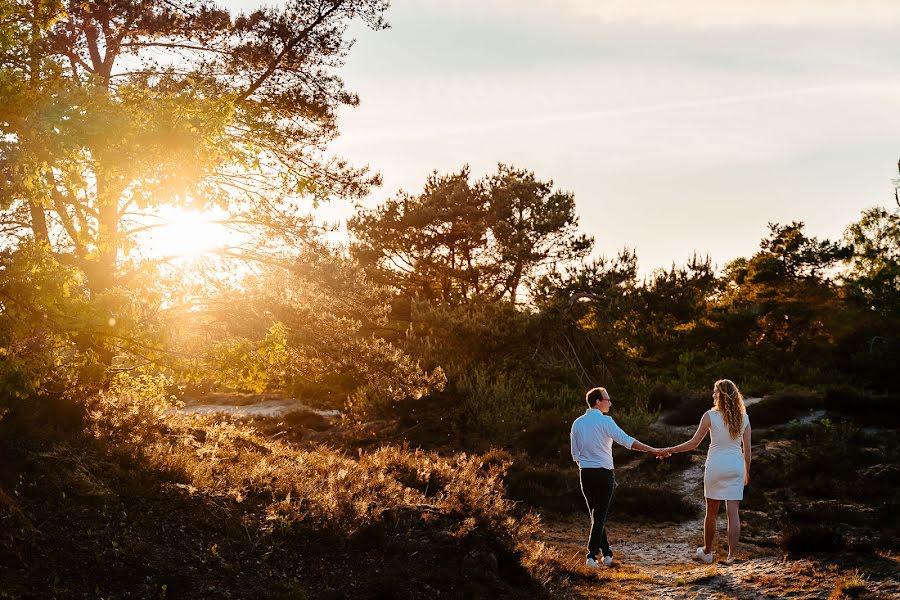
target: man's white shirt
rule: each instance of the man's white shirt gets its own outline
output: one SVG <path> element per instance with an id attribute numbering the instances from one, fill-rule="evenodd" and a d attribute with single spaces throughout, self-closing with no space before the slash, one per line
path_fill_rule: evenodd
<path id="1" fill-rule="evenodd" d="M 571 449 L 573 460 L 582 468 L 600 468 L 613 469 L 612 443 L 615 442 L 630 449 L 635 439 L 624 432 L 611 417 L 605 415 L 598 409 L 588 409 L 585 414 L 576 419 L 572 426 L 570 435 Z"/>

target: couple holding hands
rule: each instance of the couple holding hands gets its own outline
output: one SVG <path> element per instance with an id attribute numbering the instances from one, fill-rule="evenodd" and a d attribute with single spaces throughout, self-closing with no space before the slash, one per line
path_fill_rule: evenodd
<path id="1" fill-rule="evenodd" d="M 590 389 L 586 395 L 588 410 L 573 423 L 570 435 L 572 458 L 579 465 L 581 488 L 592 520 L 586 562 L 587 567 L 612 566 L 613 553 L 610 547 L 605 526 L 608 511 L 615 486 L 612 442 L 633 450 L 652 453 L 659 459 L 666 459 L 674 453 L 694 450 L 709 432 L 711 439 L 705 466 L 704 491 L 706 502 L 706 515 L 704 523 L 704 546 L 697 548 L 694 558 L 705 563 L 712 563 L 714 557 L 713 544 L 717 515 L 721 502 L 725 500 L 728 526 L 728 556 L 724 562 L 730 565 L 734 560 L 740 531 L 739 508 L 744 486 L 748 484 L 751 458 L 751 430 L 742 394 L 732 381 L 724 379 L 713 384 L 713 407 L 704 414 L 696 432 L 690 440 L 676 446 L 657 448 L 646 445 L 625 433 L 608 414 L 613 403 L 604 387 Z"/>

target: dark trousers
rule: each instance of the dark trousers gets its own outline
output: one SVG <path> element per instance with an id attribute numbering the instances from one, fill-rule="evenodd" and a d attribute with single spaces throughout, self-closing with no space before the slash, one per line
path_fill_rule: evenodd
<path id="1" fill-rule="evenodd" d="M 613 470 L 600 468 L 581 468 L 580 474 L 581 489 L 586 502 L 591 520 L 591 529 L 588 544 L 588 557 L 597 558 L 598 551 L 602 551 L 603 556 L 613 556 L 609 543 L 605 526 L 607 515 L 616 483 Z"/>

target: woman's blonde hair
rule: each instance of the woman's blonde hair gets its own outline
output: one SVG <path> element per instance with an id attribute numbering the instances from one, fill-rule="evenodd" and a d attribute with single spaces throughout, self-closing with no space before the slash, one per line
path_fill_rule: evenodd
<path id="1" fill-rule="evenodd" d="M 726 379 L 715 381 L 714 388 L 714 405 L 716 409 L 720 411 L 727 428 L 732 438 L 737 438 L 741 433 L 746 410 L 741 392 L 735 384 L 730 380 Z"/>

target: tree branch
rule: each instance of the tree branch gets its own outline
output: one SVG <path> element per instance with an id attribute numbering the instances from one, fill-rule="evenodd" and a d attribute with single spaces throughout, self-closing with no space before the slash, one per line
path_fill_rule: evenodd
<path id="1" fill-rule="evenodd" d="M 266 70 L 242 93 L 237 98 L 237 103 L 242 103 L 248 99 L 276 71 L 284 57 L 309 36 L 313 30 L 333 13 L 343 4 L 343 0 L 335 0 L 332 4 L 331 8 L 318 16 L 312 23 L 302 30 L 299 34 L 289 41 L 278 55 L 270 63 Z"/>

